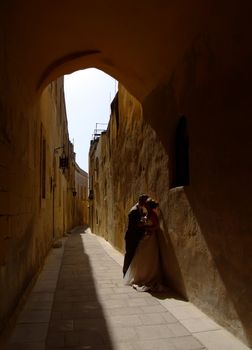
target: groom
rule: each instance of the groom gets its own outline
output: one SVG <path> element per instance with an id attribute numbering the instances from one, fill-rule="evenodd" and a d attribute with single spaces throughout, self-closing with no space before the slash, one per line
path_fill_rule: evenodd
<path id="1" fill-rule="evenodd" d="M 139 198 L 138 203 L 131 208 L 128 215 L 128 226 L 125 237 L 125 245 L 126 251 L 124 259 L 123 270 L 123 276 L 125 275 L 128 268 L 133 258 L 138 244 L 144 233 L 144 224 L 142 220 L 144 214 L 143 209 L 147 200 L 149 196 L 143 193 Z"/>

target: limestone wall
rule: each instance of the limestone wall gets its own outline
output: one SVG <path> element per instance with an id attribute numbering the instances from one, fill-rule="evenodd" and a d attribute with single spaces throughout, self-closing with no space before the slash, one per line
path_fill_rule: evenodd
<path id="1" fill-rule="evenodd" d="M 76 224 L 77 225 L 84 224 L 88 224 L 88 174 L 83 170 L 75 163 L 75 187 L 74 189 L 76 192 L 74 203 L 76 209 L 74 211 L 74 216 Z"/>
<path id="2" fill-rule="evenodd" d="M 93 232 L 104 237 L 118 249 L 124 253 L 124 238 L 127 222 L 127 214 L 132 205 L 136 202 L 139 194 L 146 193 L 159 201 L 162 215 L 161 224 L 164 233 L 162 245 L 162 252 L 164 267 L 168 284 L 172 285 L 180 294 L 187 298 L 223 325 L 245 340 L 244 329 L 240 317 L 237 313 L 228 290 L 223 281 L 190 203 L 186 191 L 189 186 L 172 186 L 171 176 L 177 176 L 169 173 L 170 162 L 164 148 L 153 130 L 143 119 L 143 113 L 141 105 L 120 85 L 118 95 L 112 103 L 112 112 L 107 132 L 102 134 L 100 138 L 92 143 L 90 150 L 90 166 L 89 173 L 92 178 L 91 183 L 94 198 L 89 202 L 92 209 L 90 221 Z"/>
<path id="3" fill-rule="evenodd" d="M 213 25 L 219 24 L 211 34 L 207 32 L 196 38 L 193 44 L 177 64 L 169 80 L 155 90 L 143 104 L 144 116 L 156 130 L 169 155 L 170 186 L 173 187 L 176 161 L 174 141 L 181 112 L 185 115 L 188 124 L 190 179 L 189 186 L 184 187 L 183 191 L 171 190 L 168 229 L 178 261 L 182 278 L 175 277 L 183 283 L 190 298 L 230 329 L 251 347 L 252 341 L 252 313 L 247 311 L 252 309 L 252 266 L 251 261 L 252 231 L 250 195 L 251 187 L 251 144 L 251 107 L 249 93 L 251 88 L 247 78 L 251 71 L 243 66 L 247 59 L 246 45 L 242 48 L 234 38 L 235 27 L 228 29 L 219 18 Z M 197 235 L 193 234 L 197 226 Z"/>
<path id="4" fill-rule="evenodd" d="M 0 150 L 1 154 L 0 165 L 0 316 L 0 331 L 6 326 L 21 296 L 42 265 L 53 241 L 60 237 L 77 223 L 74 219 L 74 198 L 69 188 L 75 186 L 75 165 L 73 147 L 69 141 L 65 108 L 63 85 L 63 79 L 58 79 L 47 87 L 40 96 L 37 96 L 36 102 L 32 103 L 23 97 L 21 85 L 18 93 L 7 89 L 1 91 L 0 104 Z M 64 152 L 69 161 L 69 166 L 64 169 L 60 167 L 60 158 Z M 13 93 L 16 99 L 15 104 L 7 103 L 4 108 L 3 101 L 10 100 Z M 18 85 L 13 84 L 12 89 L 18 89 Z"/>
<path id="5" fill-rule="evenodd" d="M 90 151 L 90 166 L 89 173 L 93 178 L 93 188 L 94 192 L 93 209 L 93 228 L 94 232 L 100 234 L 110 241 L 113 245 L 121 251 L 124 251 L 124 236 L 127 223 L 127 214 L 130 209 L 138 198 L 139 194 L 145 192 L 167 206 L 167 196 L 163 191 L 166 183 L 166 190 L 168 194 L 168 158 L 155 133 L 147 124 L 143 122 L 141 105 L 130 95 L 126 91 L 121 85 L 119 89 L 119 94 L 112 104 L 112 113 L 107 132 L 102 134 L 99 140 L 95 141 L 92 145 Z"/>

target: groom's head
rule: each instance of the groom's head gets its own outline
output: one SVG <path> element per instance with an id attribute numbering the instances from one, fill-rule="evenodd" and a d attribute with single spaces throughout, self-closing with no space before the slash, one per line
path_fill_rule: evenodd
<path id="1" fill-rule="evenodd" d="M 144 207 L 147 200 L 149 197 L 148 195 L 144 194 L 143 194 L 139 196 L 139 198 L 138 202 L 139 206 L 143 207 L 143 205 Z"/>

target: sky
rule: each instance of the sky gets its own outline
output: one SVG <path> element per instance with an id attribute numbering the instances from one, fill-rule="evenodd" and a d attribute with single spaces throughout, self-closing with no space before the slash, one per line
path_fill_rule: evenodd
<path id="1" fill-rule="evenodd" d="M 67 114 L 69 135 L 70 139 L 74 144 L 74 149 L 76 153 L 76 160 L 78 164 L 83 170 L 88 171 L 88 156 L 90 141 L 96 127 L 96 123 L 108 123 L 110 115 L 110 105 L 117 91 L 118 84 L 116 80 L 103 72 L 94 68 L 78 71 L 72 74 L 64 76 L 64 84 L 66 107 Z M 97 127 L 106 129 L 106 125 L 102 125 Z"/>

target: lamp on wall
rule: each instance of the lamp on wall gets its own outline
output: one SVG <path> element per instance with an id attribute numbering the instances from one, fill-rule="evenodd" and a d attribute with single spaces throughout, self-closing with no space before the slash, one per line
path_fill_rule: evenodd
<path id="1" fill-rule="evenodd" d="M 77 191 L 76 191 L 75 187 L 71 188 L 68 188 L 68 190 L 72 191 L 72 193 L 74 197 L 77 195 Z"/>
<path id="2" fill-rule="evenodd" d="M 66 154 L 65 155 L 64 145 L 59 147 L 58 147 L 54 149 L 55 154 L 60 149 L 62 149 L 62 153 L 60 157 L 59 158 L 59 168 L 62 169 L 63 174 L 66 168 L 68 168 L 69 164 L 69 160 Z"/>
<path id="3" fill-rule="evenodd" d="M 94 198 L 94 191 L 91 189 L 90 189 L 88 198 L 89 200 L 93 200 Z"/>
<path id="4" fill-rule="evenodd" d="M 68 158 L 65 153 L 63 148 L 63 151 L 60 157 L 59 158 L 59 162 L 60 160 L 59 166 L 62 170 L 64 172 L 67 167 L 68 169 Z"/>

